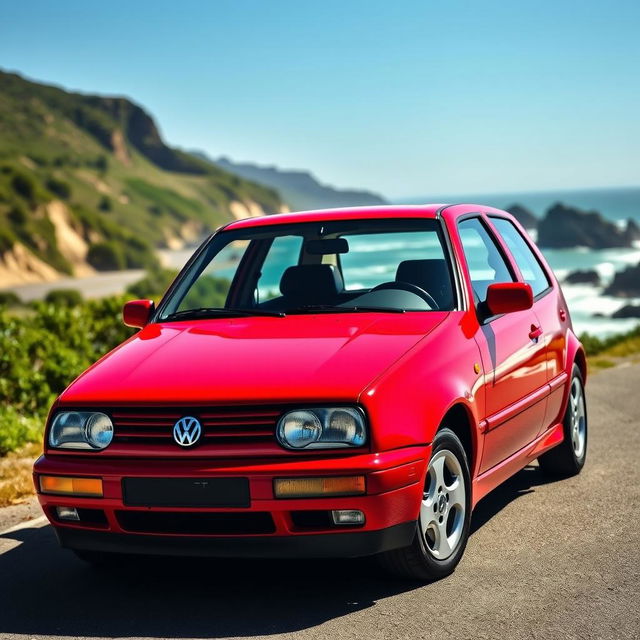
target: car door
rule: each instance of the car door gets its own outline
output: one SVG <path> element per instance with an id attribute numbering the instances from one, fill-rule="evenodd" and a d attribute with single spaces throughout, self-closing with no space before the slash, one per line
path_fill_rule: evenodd
<path id="1" fill-rule="evenodd" d="M 551 392 L 547 407 L 547 414 L 542 429 L 548 428 L 557 417 L 562 405 L 564 388 L 562 384 L 566 367 L 566 332 L 569 320 L 565 301 L 558 286 L 550 276 L 531 244 L 513 222 L 506 218 L 490 216 L 490 222 L 503 240 L 519 269 L 522 279 L 531 285 L 534 298 L 534 312 L 539 320 L 542 333 L 540 340 L 544 341 L 546 348 L 547 378 L 551 385 Z"/>
<path id="2" fill-rule="evenodd" d="M 517 281 L 516 271 L 484 220 L 479 217 L 471 217 L 459 222 L 458 229 L 468 269 L 480 326 L 476 338 L 481 354 L 485 377 L 486 401 L 486 432 L 480 472 L 491 468 L 534 440 L 541 428 L 544 419 L 547 382 L 544 341 L 540 339 L 540 323 L 533 309 L 524 310 L 492 317 L 486 317 L 485 304 L 488 286 L 493 283 Z"/>

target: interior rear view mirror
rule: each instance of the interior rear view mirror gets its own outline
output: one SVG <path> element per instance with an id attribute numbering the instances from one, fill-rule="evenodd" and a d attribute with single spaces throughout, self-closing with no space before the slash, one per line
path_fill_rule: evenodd
<path id="1" fill-rule="evenodd" d="M 308 254 L 313 255 L 342 254 L 345 254 L 349 252 L 349 248 L 348 241 L 344 238 L 336 238 L 332 239 L 310 240 L 305 243 L 305 250 Z"/>

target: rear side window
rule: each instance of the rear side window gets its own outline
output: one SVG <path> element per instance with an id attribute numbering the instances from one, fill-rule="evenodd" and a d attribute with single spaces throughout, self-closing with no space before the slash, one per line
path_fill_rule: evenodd
<path id="1" fill-rule="evenodd" d="M 534 297 L 549 288 L 550 283 L 545 273 L 535 255 L 523 237 L 511 221 L 503 218 L 491 218 L 491 220 L 507 246 L 520 270 L 525 281 L 531 285 Z"/>
<path id="2" fill-rule="evenodd" d="M 477 217 L 462 221 L 459 225 L 459 234 L 463 247 L 470 275 L 476 304 L 486 301 L 488 286 L 494 283 L 512 282 L 516 280 L 511 274 L 506 262 L 484 224 Z"/>

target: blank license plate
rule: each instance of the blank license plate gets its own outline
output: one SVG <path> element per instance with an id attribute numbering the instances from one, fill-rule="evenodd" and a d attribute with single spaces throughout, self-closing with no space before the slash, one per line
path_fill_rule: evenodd
<path id="1" fill-rule="evenodd" d="M 123 500 L 126 506 L 188 507 L 250 507 L 250 501 L 249 482 L 247 478 L 124 478 L 123 483 Z"/>

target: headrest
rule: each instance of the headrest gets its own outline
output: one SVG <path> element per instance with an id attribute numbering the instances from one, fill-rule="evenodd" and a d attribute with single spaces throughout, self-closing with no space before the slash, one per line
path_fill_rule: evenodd
<path id="1" fill-rule="evenodd" d="M 343 289 L 343 283 L 341 275 L 334 265 L 326 264 L 319 264 L 315 265 L 302 265 L 292 266 L 286 269 L 280 281 L 280 291 L 284 297 L 308 300 L 312 303 L 317 303 L 321 304 L 331 300 Z"/>

